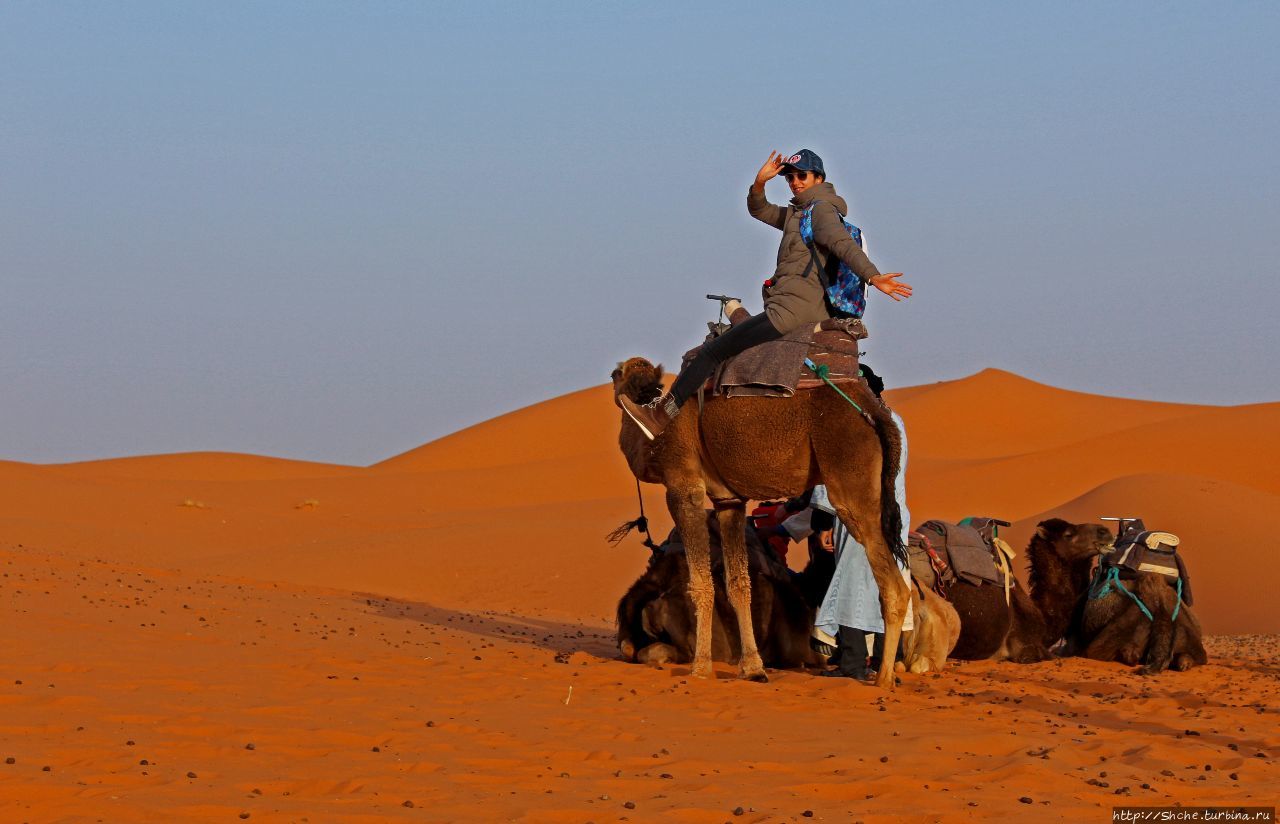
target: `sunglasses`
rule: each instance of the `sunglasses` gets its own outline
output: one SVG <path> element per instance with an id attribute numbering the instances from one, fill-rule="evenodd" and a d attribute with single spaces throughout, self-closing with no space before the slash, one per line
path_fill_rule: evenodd
<path id="1" fill-rule="evenodd" d="M 805 171 L 797 171 L 793 172 L 787 172 L 782 175 L 788 182 L 792 181 L 793 179 L 803 181 L 807 180 L 812 173 Z"/>

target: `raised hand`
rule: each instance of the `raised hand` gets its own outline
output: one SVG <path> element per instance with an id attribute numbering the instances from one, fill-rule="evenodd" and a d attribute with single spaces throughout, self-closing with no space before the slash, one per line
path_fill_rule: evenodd
<path id="1" fill-rule="evenodd" d="M 877 289 L 897 302 L 911 297 L 913 293 L 912 287 L 905 283 L 896 282 L 896 279 L 902 277 L 902 273 L 884 273 L 871 279 L 870 283 Z"/>
<path id="2" fill-rule="evenodd" d="M 776 151 L 771 151 L 769 157 L 759 171 L 756 178 L 756 185 L 762 186 L 769 180 L 781 173 L 783 164 L 781 154 Z"/>

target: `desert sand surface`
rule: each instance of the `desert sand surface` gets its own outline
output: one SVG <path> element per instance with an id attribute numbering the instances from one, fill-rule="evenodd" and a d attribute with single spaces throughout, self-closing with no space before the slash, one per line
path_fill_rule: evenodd
<path id="1" fill-rule="evenodd" d="M 1019 550 L 1041 518 L 1134 515 L 1183 537 L 1201 621 L 1211 634 L 1209 666 L 1144 679 L 1123 666 L 1071 659 L 1032 665 L 957 663 L 941 674 L 905 677 L 893 693 L 798 671 L 773 672 L 767 685 L 740 682 L 722 665 L 714 682 L 695 681 L 684 667 L 650 668 L 619 661 L 613 641 L 613 608 L 649 554 L 634 536 L 611 548 L 603 536 L 637 514 L 635 484 L 615 446 L 620 418 L 608 387 L 592 387 L 496 418 L 366 468 L 247 455 L 196 452 L 43 466 L 0 460 L 0 622 L 0 821 L 873 821 L 1007 817 L 1104 822 L 1115 804 L 1275 804 L 1280 775 L 1272 758 L 1280 747 L 1280 616 L 1268 519 L 1280 511 L 1280 403 L 1230 407 L 1158 403 L 1074 393 L 988 369 L 963 379 L 889 392 L 910 433 L 909 498 L 913 522 L 985 513 L 1012 521 L 1011 540 Z M 659 488 L 644 487 L 645 505 L 658 538 L 670 528 Z"/>

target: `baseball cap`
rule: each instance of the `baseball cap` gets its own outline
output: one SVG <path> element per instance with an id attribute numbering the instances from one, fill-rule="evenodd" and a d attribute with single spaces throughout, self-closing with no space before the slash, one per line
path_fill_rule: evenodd
<path id="1" fill-rule="evenodd" d="M 825 172 L 821 158 L 814 151 L 807 149 L 802 149 L 790 156 L 782 158 L 782 162 L 785 167 L 790 167 L 798 171 L 805 171 L 812 172 L 825 177 Z"/>

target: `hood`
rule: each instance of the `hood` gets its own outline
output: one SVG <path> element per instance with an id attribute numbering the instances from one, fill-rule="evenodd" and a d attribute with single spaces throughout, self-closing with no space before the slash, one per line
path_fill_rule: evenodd
<path id="1" fill-rule="evenodd" d="M 836 193 L 832 183 L 824 181 L 824 182 L 807 190 L 792 198 L 791 203 L 799 208 L 804 208 L 814 202 L 821 201 L 832 203 L 843 217 L 848 214 L 848 208 L 845 200 Z"/>

